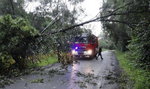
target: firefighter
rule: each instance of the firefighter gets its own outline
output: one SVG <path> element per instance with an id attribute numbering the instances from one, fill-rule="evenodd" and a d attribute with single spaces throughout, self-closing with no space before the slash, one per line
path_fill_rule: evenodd
<path id="1" fill-rule="evenodd" d="M 99 55 L 103 61 L 102 53 L 101 55 L 102 49 L 103 48 L 99 47 L 99 51 L 97 56 L 96 59 L 98 59 Z"/>

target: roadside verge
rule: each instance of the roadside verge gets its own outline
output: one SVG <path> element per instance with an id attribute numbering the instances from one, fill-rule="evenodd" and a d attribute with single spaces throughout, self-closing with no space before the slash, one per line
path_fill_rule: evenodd
<path id="1" fill-rule="evenodd" d="M 147 71 L 142 69 L 136 65 L 136 62 L 132 60 L 132 61 L 128 59 L 127 55 L 128 57 L 127 53 L 119 52 L 121 51 L 116 51 L 117 58 L 119 62 L 120 66 L 123 70 L 122 77 L 121 75 L 121 80 L 122 80 L 124 81 L 120 84 L 125 88 L 123 89 L 149 89 L 150 85 L 150 72 Z"/>

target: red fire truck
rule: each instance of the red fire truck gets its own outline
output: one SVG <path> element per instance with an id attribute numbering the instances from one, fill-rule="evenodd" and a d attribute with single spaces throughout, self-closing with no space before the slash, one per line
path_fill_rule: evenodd
<path id="1" fill-rule="evenodd" d="M 95 35 L 91 34 L 85 34 L 85 33 L 81 35 L 74 38 L 74 42 L 73 40 L 71 48 L 73 57 L 78 58 L 92 58 L 96 57 L 96 56 L 98 52 L 98 39 Z"/>

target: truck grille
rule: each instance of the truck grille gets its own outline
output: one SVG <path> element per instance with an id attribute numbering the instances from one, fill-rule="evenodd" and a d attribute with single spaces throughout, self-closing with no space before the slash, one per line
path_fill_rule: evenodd
<path id="1" fill-rule="evenodd" d="M 86 47 L 79 47 L 78 50 L 79 55 L 80 54 L 84 54 L 85 48 Z"/>

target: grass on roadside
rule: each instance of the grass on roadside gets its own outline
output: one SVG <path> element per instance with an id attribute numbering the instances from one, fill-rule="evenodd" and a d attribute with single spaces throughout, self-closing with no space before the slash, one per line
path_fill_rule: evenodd
<path id="1" fill-rule="evenodd" d="M 54 56 L 50 55 L 39 55 L 38 57 L 40 61 L 41 62 L 34 63 L 36 64 L 32 64 L 29 66 L 34 67 L 36 67 L 45 66 L 49 64 L 53 64 L 57 62 L 58 61 L 56 56 L 52 55 Z"/>
<path id="2" fill-rule="evenodd" d="M 128 59 L 127 58 L 128 55 L 125 53 L 121 53 L 123 52 L 116 51 L 116 52 L 120 65 L 129 77 L 129 81 L 132 81 L 133 83 L 133 85 L 126 85 L 128 86 L 132 86 L 132 89 L 149 89 L 150 87 L 150 72 L 149 72 L 138 67 L 135 67 L 136 62 L 134 61 L 132 61 Z"/>

